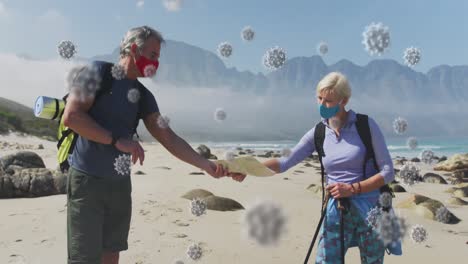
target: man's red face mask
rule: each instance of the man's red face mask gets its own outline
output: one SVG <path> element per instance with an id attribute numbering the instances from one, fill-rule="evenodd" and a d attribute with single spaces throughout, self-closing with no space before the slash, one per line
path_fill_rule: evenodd
<path id="1" fill-rule="evenodd" d="M 139 70 L 144 77 L 152 77 L 155 75 L 157 70 L 159 66 L 159 62 L 157 59 L 154 61 L 147 58 L 145 56 L 141 55 L 136 61 L 136 65 Z"/>

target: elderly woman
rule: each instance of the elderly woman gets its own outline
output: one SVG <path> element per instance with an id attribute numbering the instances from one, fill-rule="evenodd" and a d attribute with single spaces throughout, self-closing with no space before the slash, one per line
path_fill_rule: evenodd
<path id="1" fill-rule="evenodd" d="M 383 136 L 376 122 L 369 116 L 368 121 L 375 160 L 366 160 L 366 148 L 358 133 L 356 125 L 357 115 L 354 111 L 344 109 L 351 98 L 351 89 L 345 76 L 335 71 L 327 75 L 318 83 L 316 92 L 319 110 L 325 129 L 325 137 L 323 143 L 323 148 L 325 155 L 322 160 L 326 177 L 326 190 L 329 194 L 329 198 L 319 240 L 316 263 L 339 263 L 343 261 L 341 255 L 350 247 L 359 246 L 362 263 L 382 263 L 386 247 L 379 238 L 377 233 L 369 226 L 366 220 L 367 212 L 378 204 L 380 192 L 380 188 L 394 179 L 393 165 Z M 316 126 L 304 135 L 297 145 L 292 149 L 290 156 L 279 159 L 270 159 L 263 163 L 278 174 L 284 172 L 310 156 L 316 150 L 316 143 L 314 137 Z M 341 237 L 340 214 L 338 207 L 338 201 L 348 201 L 343 223 L 344 237 Z M 398 243 L 393 245 L 392 253 L 401 254 Z M 246 175 L 233 175 L 234 180 L 242 181 Z M 341 247 L 342 238 L 344 244 L 343 253 Z M 378 168 L 374 167 L 375 161 Z"/>

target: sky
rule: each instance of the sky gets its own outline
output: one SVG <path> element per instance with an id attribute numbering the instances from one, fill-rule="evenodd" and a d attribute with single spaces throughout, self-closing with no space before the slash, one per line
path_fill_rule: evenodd
<path id="1" fill-rule="evenodd" d="M 468 15 L 468 0 L 356 0 L 352 1 L 340 0 L 238 0 L 234 1 L 216 0 L 174 0 L 181 4 L 169 9 L 159 0 L 0 0 L 0 54 L 27 54 L 35 58 L 46 59 L 57 57 L 56 46 L 62 40 L 71 40 L 77 45 L 80 58 L 110 53 L 117 47 L 126 31 L 135 26 L 148 25 L 160 31 L 166 39 L 181 41 L 215 52 L 219 43 L 226 41 L 233 45 L 233 55 L 224 61 L 227 66 L 254 72 L 266 72 L 261 63 L 261 58 L 268 48 L 278 45 L 286 50 L 288 58 L 301 56 L 317 55 L 316 45 L 322 40 L 328 43 L 330 52 L 323 57 L 327 64 L 332 64 L 342 59 L 347 59 L 359 65 L 364 65 L 374 58 L 394 59 L 401 63 L 404 49 L 413 45 L 422 50 L 422 60 L 414 69 L 425 73 L 432 67 L 443 64 L 454 65 L 464 65 L 468 56 Z M 362 32 L 370 22 L 381 22 L 390 28 L 391 42 L 390 49 L 381 56 L 371 56 L 366 52 L 362 43 Z M 249 24 L 257 32 L 254 41 L 246 43 L 240 39 L 241 29 Z"/>
<path id="2" fill-rule="evenodd" d="M 324 56 L 326 63 L 332 64 L 342 59 L 348 59 L 359 65 L 364 65 L 374 58 L 367 54 L 362 43 L 362 31 L 370 22 L 382 22 L 390 28 L 392 40 L 390 50 L 381 57 L 401 62 L 402 52 L 407 46 L 416 45 L 424 51 L 422 61 L 414 69 L 425 72 L 432 67 L 442 64 L 457 65 L 466 64 L 468 41 L 468 16 L 462 14 L 468 7 L 468 1 L 444 1 L 452 4 L 441 5 L 434 1 L 407 0 L 408 4 L 398 0 L 389 1 L 375 0 L 280 1 L 276 0 L 239 1 L 184 0 L 177 10 L 168 10 L 161 0 L 146 1 L 126 0 L 122 1 L 96 0 L 73 1 L 69 0 L 0 0 L 0 96 L 33 107 L 37 96 L 46 96 L 60 98 L 67 92 L 64 80 L 67 72 L 76 62 L 60 59 L 57 53 L 57 44 L 62 40 L 72 40 L 78 47 L 78 56 L 87 58 L 112 52 L 119 44 L 124 34 L 129 28 L 146 24 L 160 30 L 167 39 L 182 41 L 215 52 L 219 42 L 230 41 L 234 47 L 233 55 L 224 61 L 227 66 L 254 72 L 265 71 L 260 62 L 265 49 L 277 44 L 286 50 L 289 57 L 316 55 L 316 44 L 322 40 L 329 43 L 329 53 Z M 144 83 L 156 97 L 162 114 L 170 116 L 173 127 L 184 135 L 198 135 L 209 131 L 208 138 L 265 139 L 299 139 L 319 118 L 314 99 L 297 96 L 285 97 L 280 94 L 256 95 L 246 91 L 235 92 L 227 87 L 174 87 L 148 81 Z M 428 102 L 411 102 L 405 105 L 380 98 L 372 98 L 368 100 L 351 100 L 349 107 L 361 113 L 372 113 L 386 135 L 392 135 L 392 121 L 398 116 L 403 115 L 410 124 L 407 136 L 424 135 L 466 135 L 468 123 L 458 121 L 466 118 L 465 103 L 426 107 Z M 240 30 L 247 25 L 252 25 L 257 35 L 253 42 L 245 43 L 240 39 Z M 219 107 L 226 109 L 229 118 L 221 124 L 214 120 L 213 113 Z M 24 54 L 44 60 L 28 60 L 16 54 Z"/>

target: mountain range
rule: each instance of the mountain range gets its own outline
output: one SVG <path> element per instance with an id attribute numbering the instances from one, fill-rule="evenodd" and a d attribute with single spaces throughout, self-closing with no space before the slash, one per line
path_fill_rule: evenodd
<path id="1" fill-rule="evenodd" d="M 348 77 L 353 90 L 353 95 L 359 97 L 363 95 L 374 98 L 383 98 L 400 102 L 410 103 L 415 101 L 440 103 L 445 102 L 468 102 L 468 66 L 454 66 L 442 65 L 431 68 L 427 73 L 418 72 L 411 68 L 396 61 L 387 59 L 380 59 L 374 60 L 364 66 L 357 65 L 348 60 L 343 59 L 331 65 L 326 65 L 321 56 L 289 58 L 281 69 L 266 74 L 247 71 L 240 71 L 235 68 L 227 68 L 222 59 L 212 52 L 182 42 L 168 40 L 161 50 L 160 68 L 155 81 L 159 83 L 165 83 L 172 84 L 178 87 L 226 87 L 234 91 L 252 91 L 258 94 L 277 92 L 287 95 L 294 95 L 311 94 L 314 90 L 317 83 L 323 76 L 332 71 L 340 71 Z M 119 52 L 116 48 L 111 54 L 93 57 L 93 60 L 117 61 Z"/>

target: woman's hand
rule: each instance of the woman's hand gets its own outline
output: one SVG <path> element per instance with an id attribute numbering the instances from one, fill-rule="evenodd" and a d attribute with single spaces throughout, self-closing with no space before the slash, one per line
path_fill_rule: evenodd
<path id="1" fill-rule="evenodd" d="M 328 185 L 326 188 L 326 190 L 330 192 L 330 193 L 335 199 L 349 197 L 353 195 L 353 189 L 351 185 L 352 184 L 342 183 L 335 183 Z"/>
<path id="2" fill-rule="evenodd" d="M 236 181 L 241 182 L 245 179 L 247 175 L 239 173 L 229 173 L 229 176 L 233 178 L 232 179 Z"/>

